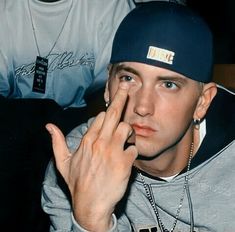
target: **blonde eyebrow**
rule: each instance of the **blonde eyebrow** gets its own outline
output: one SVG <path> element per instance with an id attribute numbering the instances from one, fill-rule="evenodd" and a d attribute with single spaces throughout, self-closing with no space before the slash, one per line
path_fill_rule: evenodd
<path id="1" fill-rule="evenodd" d="M 141 76 L 140 72 L 135 69 L 131 67 L 126 65 L 126 64 L 121 63 L 119 64 L 115 67 L 114 73 L 116 74 L 122 71 L 125 71 L 133 74 L 139 76 Z M 182 76 L 175 76 L 171 75 L 173 76 L 167 75 L 160 75 L 156 77 L 158 78 L 156 79 L 163 81 L 174 81 L 178 82 L 187 83 L 187 78 Z"/>
<path id="2" fill-rule="evenodd" d="M 122 71 L 130 72 L 130 73 L 140 76 L 140 73 L 138 71 L 131 67 L 127 66 L 123 64 L 118 65 L 115 69 L 115 73 L 118 73 Z"/>
<path id="3" fill-rule="evenodd" d="M 163 80 L 167 81 L 168 80 L 169 81 L 173 81 L 185 83 L 187 82 L 187 79 L 183 77 L 169 76 L 159 76 L 158 79 L 161 80 L 165 81 Z"/>

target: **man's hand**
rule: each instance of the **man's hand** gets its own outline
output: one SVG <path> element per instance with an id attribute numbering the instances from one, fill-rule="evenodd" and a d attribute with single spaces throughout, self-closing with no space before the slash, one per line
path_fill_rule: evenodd
<path id="1" fill-rule="evenodd" d="M 128 87 L 122 82 L 107 112 L 103 112 L 98 115 L 87 132 L 84 136 L 78 149 L 73 155 L 70 154 L 63 135 L 57 127 L 51 124 L 46 126 L 52 137 L 53 148 L 57 167 L 68 185 L 72 198 L 72 204 L 75 218 L 83 228 L 90 231 L 101 232 L 107 231 L 112 225 L 112 216 L 115 206 L 125 193 L 131 172 L 132 165 L 137 156 L 137 149 L 133 145 L 124 150 L 124 145 L 132 130 L 129 124 L 120 121 L 121 115 L 128 97 Z"/>

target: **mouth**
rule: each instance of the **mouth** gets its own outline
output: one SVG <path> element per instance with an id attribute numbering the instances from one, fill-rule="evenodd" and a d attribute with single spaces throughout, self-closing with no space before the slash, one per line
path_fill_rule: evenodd
<path id="1" fill-rule="evenodd" d="M 131 125 L 134 131 L 135 131 L 135 135 L 137 136 L 146 137 L 152 136 L 156 131 L 156 130 L 148 126 L 136 124 L 133 124 Z"/>

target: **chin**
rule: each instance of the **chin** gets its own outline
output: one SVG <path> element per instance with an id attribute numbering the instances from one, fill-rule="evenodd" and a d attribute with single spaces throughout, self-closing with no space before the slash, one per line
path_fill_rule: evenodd
<path id="1" fill-rule="evenodd" d="M 140 142 L 139 144 L 137 140 L 136 144 L 136 148 L 137 146 L 138 153 L 141 157 L 145 157 L 147 159 L 155 158 L 159 152 L 159 149 L 155 146 L 153 144 L 145 143 Z"/>
<path id="2" fill-rule="evenodd" d="M 149 139 L 146 139 L 143 137 L 132 135 L 127 141 L 127 145 L 129 145 L 134 144 L 136 147 L 138 151 L 138 155 L 139 153 L 141 157 L 146 157 L 146 159 L 150 159 L 156 157 L 160 150 L 159 151 L 159 146 L 156 145 L 156 142 L 154 142 L 148 138 Z"/>

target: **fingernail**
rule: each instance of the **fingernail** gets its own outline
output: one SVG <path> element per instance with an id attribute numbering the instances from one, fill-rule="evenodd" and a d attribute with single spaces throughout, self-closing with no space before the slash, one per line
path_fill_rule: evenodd
<path id="1" fill-rule="evenodd" d="M 72 156 L 72 155 L 73 154 L 69 153 L 66 158 L 65 158 L 63 162 L 65 163 L 66 162 L 70 160 Z"/>
<path id="2" fill-rule="evenodd" d="M 129 138 L 133 133 L 135 131 L 131 130 L 128 135 Z"/>
<path id="3" fill-rule="evenodd" d="M 53 129 L 50 125 L 46 125 L 46 128 L 50 134 L 53 134 Z"/>

